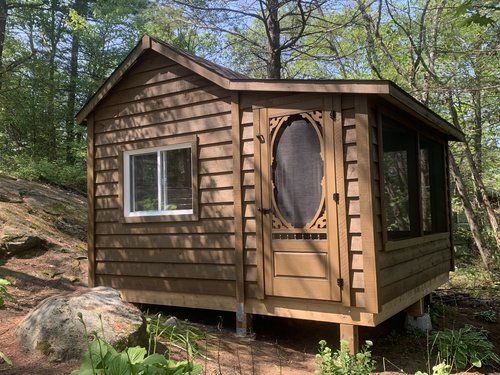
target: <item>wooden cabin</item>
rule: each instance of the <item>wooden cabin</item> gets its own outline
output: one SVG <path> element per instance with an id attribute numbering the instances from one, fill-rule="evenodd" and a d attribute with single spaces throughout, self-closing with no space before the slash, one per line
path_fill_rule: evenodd
<path id="1" fill-rule="evenodd" d="M 119 290 L 125 299 L 132 302 L 219 310 L 236 311 L 238 333 L 246 332 L 251 314 L 257 314 L 340 323 L 342 337 L 349 338 L 354 348 L 358 326 L 374 326 L 417 302 L 448 280 L 453 261 L 450 215 L 449 173 L 447 165 L 448 141 L 462 141 L 464 134 L 388 80 L 272 80 L 252 79 L 184 52 L 146 35 L 77 115 L 77 121 L 88 126 L 89 285 L 111 286 Z"/>

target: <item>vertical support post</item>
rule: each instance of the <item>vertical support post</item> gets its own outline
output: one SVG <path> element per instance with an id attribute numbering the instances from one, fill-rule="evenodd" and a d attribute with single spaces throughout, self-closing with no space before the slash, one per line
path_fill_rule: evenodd
<path id="1" fill-rule="evenodd" d="M 366 304 L 366 308 L 369 312 L 378 313 L 380 310 L 380 304 L 378 292 L 378 269 L 376 251 L 376 227 L 377 223 L 375 215 L 375 192 L 373 175 L 375 166 L 373 162 L 376 149 L 373 145 L 373 135 L 370 122 L 369 114 L 368 99 L 367 95 L 355 95 L 355 115 L 357 150 L 358 178 L 359 190 L 361 232 L 363 252 L 363 262 L 364 284 Z"/>
<path id="2" fill-rule="evenodd" d="M 340 324 L 340 341 L 347 341 L 348 345 L 349 352 L 352 354 L 357 354 L 359 350 L 359 343 L 358 326 L 356 325 L 344 324 Z"/>
<path id="3" fill-rule="evenodd" d="M 242 180 L 242 149 L 241 142 L 242 136 L 241 119 L 239 99 L 239 92 L 233 92 L 231 98 L 232 140 L 233 166 L 233 187 L 234 209 L 235 258 L 236 306 L 236 333 L 240 336 L 245 336 L 249 328 L 250 317 L 245 313 L 245 274 L 244 243 L 243 203 Z"/>
<path id="4" fill-rule="evenodd" d="M 95 211 L 95 158 L 94 151 L 95 147 L 94 136 L 94 112 L 92 112 L 88 115 L 87 122 L 87 188 L 88 210 L 88 232 L 87 236 L 88 258 L 88 286 L 92 288 L 95 286 Z"/>
<path id="5" fill-rule="evenodd" d="M 446 173 L 445 180 L 446 187 L 445 190 L 445 194 L 447 214 L 447 218 L 446 225 L 449 232 L 450 246 L 450 271 L 455 271 L 454 253 L 453 230 L 453 220 L 451 202 L 450 177 L 449 160 L 449 146 L 447 142 L 444 148 L 444 153 L 445 175 Z"/>
<path id="6" fill-rule="evenodd" d="M 344 282 L 341 292 L 342 296 L 342 304 L 345 306 L 351 306 L 351 289 L 350 266 L 349 247 L 348 228 L 346 198 L 346 180 L 345 171 L 343 117 L 342 104 L 342 98 L 341 94 L 334 94 L 332 100 L 332 108 L 336 113 L 336 117 L 334 121 L 334 153 L 335 157 L 336 185 L 337 192 L 341 198 L 339 201 L 337 209 L 338 217 L 339 248 L 340 258 L 340 275 Z"/>
<path id="7" fill-rule="evenodd" d="M 405 309 L 405 311 L 409 316 L 416 317 L 422 316 L 425 312 L 425 301 L 423 297 L 416 302 Z"/>

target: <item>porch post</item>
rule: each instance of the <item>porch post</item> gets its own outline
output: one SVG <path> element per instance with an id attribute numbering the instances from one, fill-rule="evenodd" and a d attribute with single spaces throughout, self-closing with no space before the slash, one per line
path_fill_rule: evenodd
<path id="1" fill-rule="evenodd" d="M 340 324 L 340 340 L 348 341 L 348 349 L 351 354 L 357 354 L 359 350 L 358 330 L 358 326 L 356 325 L 344 324 Z"/>

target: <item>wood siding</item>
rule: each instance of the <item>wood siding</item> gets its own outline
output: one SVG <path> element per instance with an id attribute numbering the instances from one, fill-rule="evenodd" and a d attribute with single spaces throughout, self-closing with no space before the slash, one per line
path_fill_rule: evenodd
<path id="1" fill-rule="evenodd" d="M 95 254 L 96 285 L 107 285 L 129 291 L 128 295 L 134 295 L 133 290 L 144 290 L 161 293 L 186 293 L 234 297 L 236 274 L 233 180 L 233 160 L 230 93 L 159 54 L 150 51 L 145 53 L 93 112 L 94 128 Z M 180 222 L 123 223 L 123 214 L 120 208 L 120 151 L 135 144 L 147 147 L 148 143 L 175 143 L 178 136 L 197 136 L 198 146 L 199 220 Z M 244 171 L 243 180 L 248 183 L 253 178 L 245 172 L 252 170 L 251 162 L 243 153 L 242 162 Z M 249 235 L 243 240 L 249 248 L 255 247 L 255 237 Z M 243 140 L 242 149 L 252 154 Z M 246 197 L 252 199 L 251 192 L 244 191 Z M 252 216 L 251 210 L 244 210 L 245 215 Z M 252 229 L 252 221 L 244 223 Z"/>
<path id="2" fill-rule="evenodd" d="M 405 294 L 439 275 L 447 274 L 450 268 L 450 261 L 451 257 L 450 248 L 450 240 L 447 234 L 441 235 L 427 236 L 430 238 L 420 240 L 421 242 L 407 247 L 391 251 L 381 251 L 378 253 L 379 261 L 379 282 L 380 296 L 382 303 L 386 303 L 396 298 Z"/>

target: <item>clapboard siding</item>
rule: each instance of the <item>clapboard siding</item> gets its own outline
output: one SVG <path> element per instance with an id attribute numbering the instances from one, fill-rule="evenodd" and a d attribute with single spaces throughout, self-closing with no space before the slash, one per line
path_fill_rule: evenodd
<path id="1" fill-rule="evenodd" d="M 379 266 L 380 270 L 379 275 L 380 294 L 383 304 L 413 289 L 440 274 L 445 273 L 449 270 L 449 263 L 451 258 L 450 245 L 450 240 L 446 238 L 427 241 L 407 247 L 391 251 L 379 252 Z"/>
<path id="2" fill-rule="evenodd" d="M 235 257 L 233 175 L 230 93 L 205 79 L 195 75 L 191 71 L 156 53 L 147 52 L 94 110 L 95 126 L 95 247 L 96 261 L 95 270 L 97 283 L 122 288 L 161 290 L 176 293 L 187 292 L 230 296 L 234 295 Z M 127 149 L 152 147 L 160 142 L 165 145 L 187 135 L 196 135 L 198 144 L 199 221 L 156 223 L 124 223 L 120 199 L 120 152 Z M 253 183 L 253 152 L 252 135 L 245 133 L 242 148 L 246 156 L 242 158 L 245 200 L 253 201 L 253 191 L 245 188 Z M 250 234 L 244 238 L 247 248 L 255 248 L 255 236 Z M 253 230 L 255 224 L 248 220 L 244 226 Z M 245 213 L 253 216 L 253 210 L 245 206 Z"/>
<path id="3" fill-rule="evenodd" d="M 345 198 L 347 219 L 346 217 L 348 240 L 348 254 L 350 274 L 349 284 L 351 288 L 351 305 L 359 307 L 365 307 L 364 288 L 364 275 L 362 263 L 361 222 L 360 214 L 359 189 L 357 155 L 357 138 L 355 114 L 355 103 L 353 95 L 342 95 L 342 126 L 344 165 L 344 180 L 346 196 Z"/>
<path id="4" fill-rule="evenodd" d="M 235 285 L 234 281 L 224 280 L 216 280 L 206 279 L 201 282 L 200 279 L 180 278 L 143 277 L 139 276 L 111 275 L 105 275 L 97 274 L 96 279 L 98 285 L 106 285 L 118 289 L 127 289 L 153 291 L 178 293 L 201 294 L 212 295 L 235 296 Z"/>

